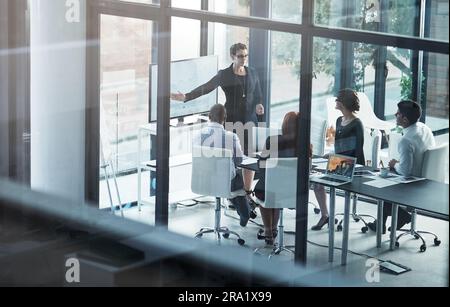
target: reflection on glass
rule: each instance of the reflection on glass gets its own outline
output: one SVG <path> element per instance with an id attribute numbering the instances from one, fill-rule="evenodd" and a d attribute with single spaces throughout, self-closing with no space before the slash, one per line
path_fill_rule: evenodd
<path id="1" fill-rule="evenodd" d="M 381 0 L 348 1 L 350 0 L 315 0 L 315 24 L 333 27 L 343 27 L 370 31 L 383 32 L 413 36 L 418 36 L 419 31 L 413 28 L 417 23 L 420 2 L 414 0 L 396 1 L 385 1 L 387 7 L 383 8 Z M 447 21 L 448 19 L 448 8 L 447 10 Z"/>

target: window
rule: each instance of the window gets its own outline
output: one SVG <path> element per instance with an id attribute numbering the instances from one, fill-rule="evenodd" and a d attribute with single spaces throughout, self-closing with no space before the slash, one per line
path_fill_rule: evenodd
<path id="1" fill-rule="evenodd" d="M 290 111 L 294 111 L 298 112 L 299 108 L 300 82 L 299 84 L 301 62 L 300 64 L 301 36 L 296 34 L 277 32 L 271 32 L 271 52 L 272 56 L 271 61 L 271 77 L 270 84 L 271 88 L 270 107 L 270 115 L 271 125 L 280 126 L 286 113 Z"/>
<path id="2" fill-rule="evenodd" d="M 101 136 L 103 149 L 106 159 L 111 158 L 115 164 L 116 172 L 120 173 L 135 170 L 136 166 L 137 131 L 139 126 L 148 122 L 149 65 L 152 61 L 152 33 L 154 25 L 152 21 L 108 15 L 101 15 L 100 47 L 101 51 L 100 66 L 100 76 L 101 80 L 100 89 Z"/>
<path id="3" fill-rule="evenodd" d="M 315 23 L 318 25 L 332 27 L 340 27 L 379 32 L 384 32 L 403 35 L 418 36 L 414 28 L 414 24 L 418 24 L 419 12 L 418 1 L 413 0 L 397 1 L 365 0 L 366 1 L 346 0 L 315 0 Z M 387 7 L 382 7 L 384 2 Z"/>

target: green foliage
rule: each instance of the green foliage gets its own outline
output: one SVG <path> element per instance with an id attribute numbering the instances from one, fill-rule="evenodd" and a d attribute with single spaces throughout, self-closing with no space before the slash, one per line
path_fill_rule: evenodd
<path id="1" fill-rule="evenodd" d="M 298 35 L 283 33 L 274 33 L 272 38 L 273 42 L 273 55 L 276 59 L 278 63 L 285 64 L 292 66 L 292 73 L 300 79 L 300 39 Z M 402 1 L 390 1 L 388 11 L 389 17 L 388 32 L 405 35 L 412 35 L 414 32 L 414 18 L 416 13 L 416 0 L 404 0 Z M 313 67 L 313 71 L 317 74 L 323 73 L 329 76 L 335 77 L 336 71 L 336 41 L 328 39 L 318 38 L 314 38 Z M 364 81 L 366 67 L 374 64 L 377 46 L 360 43 L 353 43 L 354 57 L 353 77 L 352 84 L 353 88 L 359 91 L 364 90 L 365 80 Z M 315 0 L 315 24 L 324 25 L 331 25 L 331 0 Z M 366 30 L 377 31 L 378 27 L 378 23 L 366 23 L 365 17 L 366 13 L 365 1 L 356 7 L 356 17 L 353 19 L 354 27 Z M 388 61 L 405 73 L 409 71 L 409 68 L 405 66 L 399 58 L 404 58 L 409 59 L 411 56 L 410 50 L 396 49 L 395 51 L 396 55 L 388 52 Z M 298 0 L 286 0 L 284 1 L 278 0 L 276 9 L 277 15 L 284 16 L 292 15 L 292 11 L 298 4 Z M 402 95 L 408 95 L 407 90 L 411 88 L 411 80 L 406 74 L 399 83 L 402 89 Z M 240 0 L 240 2 L 245 2 L 249 0 Z"/>
<path id="2" fill-rule="evenodd" d="M 294 34 L 277 32 L 272 35 L 273 48 L 272 54 L 279 64 L 291 65 L 292 69 L 292 73 L 300 79 L 300 70 L 301 66 L 300 61 L 300 36 Z M 316 38 L 314 39 L 313 66 L 313 71 L 317 74 L 322 73 L 335 77 L 336 44 L 335 40 Z M 315 22 L 318 24 L 329 24 L 330 18 L 330 0 L 316 0 L 315 4 L 316 8 Z M 298 0 L 281 0 L 277 2 L 276 12 L 277 16 L 288 16 L 300 5 Z"/>
<path id="3" fill-rule="evenodd" d="M 413 99 L 413 95 L 412 90 L 413 86 L 412 85 L 412 74 L 407 74 L 409 75 L 402 75 L 400 82 L 401 92 L 401 99 Z M 425 98 L 426 100 L 426 81 L 422 71 L 422 82 L 421 95 L 421 99 L 423 102 Z"/>
<path id="4" fill-rule="evenodd" d="M 402 75 L 400 82 L 401 92 L 401 99 L 412 99 L 412 77 L 409 75 Z"/>

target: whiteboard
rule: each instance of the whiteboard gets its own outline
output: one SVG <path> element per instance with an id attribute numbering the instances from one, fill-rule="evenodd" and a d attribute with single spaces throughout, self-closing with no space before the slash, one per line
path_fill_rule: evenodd
<path id="1" fill-rule="evenodd" d="M 181 92 L 185 94 L 191 91 L 197 87 L 207 82 L 217 74 L 218 70 L 218 56 L 207 56 L 197 58 L 172 62 L 171 65 L 171 93 Z M 210 93 L 202 96 L 194 100 L 184 103 L 177 101 L 171 101 L 170 108 L 170 119 L 178 118 L 194 114 L 198 114 L 208 112 L 213 105 L 217 103 L 217 89 Z M 153 122 L 157 120 L 157 95 L 158 65 L 151 65 L 150 74 L 150 121 Z"/>

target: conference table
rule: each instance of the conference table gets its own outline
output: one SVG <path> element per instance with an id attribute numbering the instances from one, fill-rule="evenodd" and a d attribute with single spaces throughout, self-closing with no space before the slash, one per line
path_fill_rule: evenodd
<path id="1" fill-rule="evenodd" d="M 376 247 L 381 248 L 382 232 L 382 227 L 383 205 L 385 201 L 392 203 L 391 233 L 390 238 L 390 249 L 393 250 L 395 246 L 396 236 L 398 207 L 399 205 L 436 214 L 447 220 L 449 216 L 449 186 L 446 184 L 426 179 L 409 183 L 400 183 L 385 187 L 379 188 L 365 184 L 366 182 L 374 180 L 379 176 L 368 177 L 360 176 L 354 176 L 352 182 L 337 187 L 321 182 L 315 182 L 316 177 L 311 175 L 309 179 L 311 183 L 321 184 L 329 187 L 329 261 L 333 263 L 334 253 L 335 213 L 335 205 L 336 189 L 343 190 L 345 197 L 344 208 L 343 234 L 341 260 L 341 264 L 346 265 L 347 261 L 349 234 L 350 211 L 351 193 L 353 193 L 371 198 L 376 199 L 378 208 L 377 213 L 377 222 Z M 247 158 L 237 167 L 258 171 L 258 167 L 257 158 Z M 373 170 L 365 167 L 356 170 Z"/>
<path id="2" fill-rule="evenodd" d="M 353 177 L 352 182 L 337 187 L 321 182 L 319 183 L 330 188 L 329 248 L 329 261 L 332 262 L 334 254 L 335 198 L 335 189 L 343 190 L 345 195 L 344 210 L 343 235 L 342 245 L 341 264 L 345 265 L 347 260 L 349 233 L 350 207 L 351 193 L 354 193 L 376 199 L 378 208 L 377 213 L 377 228 L 376 244 L 378 248 L 381 247 L 383 204 L 386 201 L 393 203 L 392 210 L 390 245 L 390 249 L 393 250 L 395 246 L 397 223 L 398 206 L 400 205 L 419 210 L 428 212 L 439 215 L 448 221 L 449 211 L 449 186 L 446 184 L 426 179 L 409 183 L 400 183 L 393 185 L 380 188 L 364 184 L 377 178 L 364 177 Z M 310 182 L 315 182 L 315 176 L 310 176 Z"/>
<path id="3" fill-rule="evenodd" d="M 344 191 L 344 211 L 343 234 L 341 260 L 341 264 L 345 265 L 347 261 L 349 234 L 350 211 L 351 193 L 353 193 L 371 198 L 376 199 L 378 208 L 377 213 L 377 222 L 376 245 L 380 249 L 382 240 L 382 227 L 383 205 L 385 201 L 392 203 L 391 233 L 390 236 L 390 249 L 393 250 L 395 246 L 398 210 L 399 205 L 422 211 L 426 211 L 438 215 L 444 219 L 448 220 L 449 214 L 449 186 L 446 184 L 426 179 L 408 183 L 397 183 L 397 184 L 379 188 L 365 184 L 368 182 L 380 178 L 376 175 L 368 177 L 362 176 L 354 176 L 352 182 L 342 185 L 336 187 L 322 182 L 315 182 L 316 177 L 312 175 L 309 179 L 311 183 L 321 184 L 329 187 L 330 208 L 329 213 L 329 261 L 332 262 L 334 257 L 335 212 L 335 205 L 336 189 Z M 258 170 L 257 159 L 244 160 L 239 167 L 254 170 Z M 366 170 L 370 171 L 374 171 L 374 169 L 366 167 L 358 167 L 358 171 Z"/>

